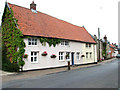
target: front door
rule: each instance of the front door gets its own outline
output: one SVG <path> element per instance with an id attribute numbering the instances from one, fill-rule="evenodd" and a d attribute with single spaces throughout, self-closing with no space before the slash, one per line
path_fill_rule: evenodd
<path id="1" fill-rule="evenodd" d="M 71 53 L 72 65 L 74 65 L 74 52 Z"/>

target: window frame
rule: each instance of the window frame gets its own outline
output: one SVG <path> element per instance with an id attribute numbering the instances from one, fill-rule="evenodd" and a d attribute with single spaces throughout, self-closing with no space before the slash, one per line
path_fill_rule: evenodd
<path id="1" fill-rule="evenodd" d="M 62 40 L 61 42 L 61 46 L 69 46 L 69 41 L 67 40 Z"/>
<path id="2" fill-rule="evenodd" d="M 76 52 L 76 60 L 80 60 L 80 52 Z"/>
<path id="3" fill-rule="evenodd" d="M 37 38 L 28 38 L 28 46 L 38 46 L 38 41 Z M 29 42 L 31 42 L 31 45 L 29 45 Z M 34 45 L 32 45 L 32 43 L 34 43 Z M 34 40 L 33 42 L 32 40 Z M 35 45 L 36 42 L 36 45 Z M 30 40 L 30 41 L 29 40 Z"/>
<path id="4" fill-rule="evenodd" d="M 39 55 L 39 52 L 38 51 L 31 51 L 30 53 L 30 62 L 32 63 L 38 63 L 39 56 L 38 58 Z M 33 62 L 32 62 L 31 58 L 33 57 Z M 36 62 L 35 59 L 34 61 L 35 57 L 37 57 Z M 31 54 L 33 52 L 33 54 L 32 56 Z M 35 56 L 34 54 L 35 52 L 36 54 Z"/>
<path id="5" fill-rule="evenodd" d="M 91 44 L 89 42 L 89 48 L 91 48 Z"/>
<path id="6" fill-rule="evenodd" d="M 91 48 L 92 46 L 92 44 L 90 43 L 86 43 L 86 48 Z"/>
<path id="7" fill-rule="evenodd" d="M 65 52 L 61 51 L 59 53 L 59 58 L 58 56 L 59 60 L 58 58 L 59 61 L 64 61 L 64 53 Z M 60 53 L 63 53 L 62 56 Z M 60 58 L 63 57 L 63 59 Z"/>
<path id="8" fill-rule="evenodd" d="M 88 56 L 88 52 L 86 52 L 86 59 L 90 58 Z"/>
<path id="9" fill-rule="evenodd" d="M 86 47 L 90 46 L 88 45 L 90 44 L 86 43 Z"/>
<path id="10" fill-rule="evenodd" d="M 90 52 L 90 60 L 92 57 L 92 52 Z"/>

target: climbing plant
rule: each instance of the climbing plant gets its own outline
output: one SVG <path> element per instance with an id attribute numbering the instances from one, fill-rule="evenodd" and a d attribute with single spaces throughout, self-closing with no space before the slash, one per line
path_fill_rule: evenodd
<path id="1" fill-rule="evenodd" d="M 42 45 L 46 45 L 47 42 L 49 46 L 50 48 L 53 44 L 54 47 L 62 41 L 60 39 L 52 38 L 40 38 L 40 43 L 41 41 Z"/>
<path id="2" fill-rule="evenodd" d="M 105 59 L 106 57 L 106 51 L 107 43 L 105 42 L 103 42 L 103 49 L 102 54 L 104 57 Z"/>
<path id="3" fill-rule="evenodd" d="M 18 26 L 17 21 L 18 21 L 15 17 L 14 19 L 14 15 L 12 9 L 7 7 L 6 5 L 5 9 L 2 19 L 2 42 L 3 48 L 2 52 L 5 56 L 8 61 L 9 59 L 11 63 L 18 64 L 18 66 L 22 66 L 26 63 L 23 61 L 23 57 L 22 57 L 25 51 L 24 46 L 25 48 L 25 44 L 23 40 L 23 36 L 21 31 L 19 31 L 21 30 L 16 27 Z"/>

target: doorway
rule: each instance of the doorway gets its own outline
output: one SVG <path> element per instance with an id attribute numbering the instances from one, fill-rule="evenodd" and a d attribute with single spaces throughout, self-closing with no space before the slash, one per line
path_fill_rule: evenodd
<path id="1" fill-rule="evenodd" d="M 74 52 L 71 53 L 72 65 L 74 65 Z"/>

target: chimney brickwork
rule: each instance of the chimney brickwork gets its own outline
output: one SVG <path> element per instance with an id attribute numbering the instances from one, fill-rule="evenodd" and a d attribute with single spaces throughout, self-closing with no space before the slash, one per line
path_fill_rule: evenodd
<path id="1" fill-rule="evenodd" d="M 36 3 L 35 5 L 34 0 L 30 5 L 30 9 L 36 10 Z"/>

